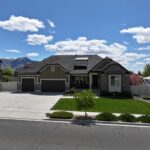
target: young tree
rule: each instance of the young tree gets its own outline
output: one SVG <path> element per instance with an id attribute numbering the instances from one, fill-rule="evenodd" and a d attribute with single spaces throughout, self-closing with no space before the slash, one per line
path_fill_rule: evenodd
<path id="1" fill-rule="evenodd" d="M 11 68 L 6 68 L 4 69 L 3 70 L 3 75 L 12 76 L 13 74 L 13 72 Z"/>
<path id="2" fill-rule="evenodd" d="M 85 114 L 85 118 L 87 118 L 87 110 L 91 108 L 95 105 L 96 99 L 96 95 L 90 90 L 84 90 L 84 91 L 77 93 L 74 95 L 74 98 L 76 102 L 77 107 L 79 110 L 83 110 L 84 108 Z"/>
<path id="3" fill-rule="evenodd" d="M 145 77 L 150 76 L 150 64 L 146 64 L 144 68 L 143 75 Z"/>
<path id="4" fill-rule="evenodd" d="M 2 76 L 3 79 L 1 79 L 5 82 L 11 81 L 10 80 L 13 75 L 13 70 L 10 68 L 6 68 L 2 70 L 3 76 L 2 74 L 3 78 Z"/>
<path id="5" fill-rule="evenodd" d="M 142 76 L 142 75 L 141 71 L 138 71 L 138 75 L 141 76 Z"/>

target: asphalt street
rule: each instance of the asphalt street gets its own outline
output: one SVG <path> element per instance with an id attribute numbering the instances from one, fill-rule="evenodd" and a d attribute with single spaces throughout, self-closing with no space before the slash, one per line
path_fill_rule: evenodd
<path id="1" fill-rule="evenodd" d="M 21 121 L 9 120 L 0 120 L 0 150 L 150 150 L 150 128 L 126 127 L 104 126 L 106 125 L 100 126 L 94 125 L 86 126 L 71 124 L 56 123 L 48 122 Z"/>

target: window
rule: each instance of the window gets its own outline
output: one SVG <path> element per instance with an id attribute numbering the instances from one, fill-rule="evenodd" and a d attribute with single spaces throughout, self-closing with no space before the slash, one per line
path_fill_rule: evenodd
<path id="1" fill-rule="evenodd" d="M 88 57 L 76 57 L 74 61 L 74 69 L 77 70 L 86 70 L 87 69 L 88 61 Z"/>
<path id="2" fill-rule="evenodd" d="M 87 66 L 74 66 L 74 69 L 77 70 L 83 70 L 87 69 Z"/>
<path id="3" fill-rule="evenodd" d="M 55 67 L 53 65 L 51 68 L 51 72 L 55 72 Z"/>
<path id="4" fill-rule="evenodd" d="M 121 75 L 110 75 L 109 78 L 109 92 L 121 92 Z"/>
<path id="5" fill-rule="evenodd" d="M 110 80 L 110 85 L 113 86 L 120 86 L 120 75 L 111 75 L 110 78 L 111 82 Z"/>

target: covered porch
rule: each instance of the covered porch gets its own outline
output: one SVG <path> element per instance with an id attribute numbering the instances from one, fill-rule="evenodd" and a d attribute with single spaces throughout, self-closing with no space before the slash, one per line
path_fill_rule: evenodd
<path id="1" fill-rule="evenodd" d="M 78 90 L 79 89 L 85 89 L 98 90 L 99 88 L 99 81 L 98 74 L 96 73 L 89 73 L 91 74 L 81 75 L 71 75 L 70 78 L 70 88 L 74 88 Z"/>

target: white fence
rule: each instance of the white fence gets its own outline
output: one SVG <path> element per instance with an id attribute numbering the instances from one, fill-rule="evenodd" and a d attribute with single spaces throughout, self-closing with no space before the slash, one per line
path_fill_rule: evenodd
<path id="1" fill-rule="evenodd" d="M 0 82 L 0 91 L 7 91 L 16 92 L 17 90 L 17 82 L 13 81 L 11 82 Z"/>
<path id="2" fill-rule="evenodd" d="M 150 96 L 150 85 L 142 84 L 138 85 L 131 85 L 131 91 L 133 95 L 139 95 Z"/>

